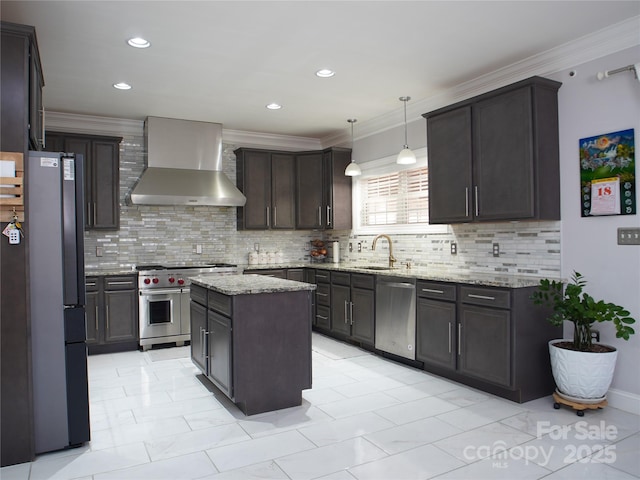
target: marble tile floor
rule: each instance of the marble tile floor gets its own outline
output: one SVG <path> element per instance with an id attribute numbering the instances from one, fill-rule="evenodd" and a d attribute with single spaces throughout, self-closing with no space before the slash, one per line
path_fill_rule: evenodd
<path id="1" fill-rule="evenodd" d="M 581 418 L 565 407 L 554 411 L 550 396 L 520 405 L 397 363 L 314 333 L 313 338 L 313 389 L 303 392 L 302 406 L 246 417 L 218 391 L 211 392 L 197 377 L 198 371 L 189 359 L 189 347 L 89 356 L 92 441 L 83 447 L 39 456 L 34 462 L 0 469 L 1 480 L 88 479 L 96 480 L 159 479 L 246 480 L 255 479 L 292 480 L 515 479 L 640 479 L 640 417 L 614 408 L 588 412 Z"/>

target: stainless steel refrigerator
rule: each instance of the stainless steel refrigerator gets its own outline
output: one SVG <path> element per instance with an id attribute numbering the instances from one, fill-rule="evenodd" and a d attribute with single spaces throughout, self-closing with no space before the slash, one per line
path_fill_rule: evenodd
<path id="1" fill-rule="evenodd" d="M 26 216 L 29 269 L 33 398 L 35 452 L 42 453 L 80 445 L 90 439 L 85 308 L 84 259 L 84 204 L 83 157 L 78 155 L 31 151 L 26 172 Z"/>

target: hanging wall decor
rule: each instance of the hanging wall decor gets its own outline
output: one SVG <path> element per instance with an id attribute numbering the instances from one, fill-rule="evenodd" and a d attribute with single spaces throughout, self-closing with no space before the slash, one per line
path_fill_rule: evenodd
<path id="1" fill-rule="evenodd" d="M 631 215 L 636 213 L 636 190 L 634 128 L 581 139 L 579 143 L 580 162 L 581 204 L 582 217 L 609 215 Z"/>

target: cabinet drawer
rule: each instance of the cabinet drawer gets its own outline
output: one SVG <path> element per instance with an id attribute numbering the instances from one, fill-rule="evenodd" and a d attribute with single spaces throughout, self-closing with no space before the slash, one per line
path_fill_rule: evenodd
<path id="1" fill-rule="evenodd" d="M 331 306 L 330 284 L 318 283 L 316 291 L 316 301 L 317 305 Z"/>
<path id="2" fill-rule="evenodd" d="M 353 287 L 366 289 L 373 290 L 375 283 L 374 276 L 365 274 L 357 274 L 353 273 L 355 274 L 351 274 L 351 286 Z"/>
<path id="3" fill-rule="evenodd" d="M 207 289 L 198 285 L 192 284 L 190 286 L 190 296 L 192 300 L 206 307 L 207 305 Z"/>
<path id="4" fill-rule="evenodd" d="M 99 284 L 100 278 L 98 277 L 86 277 L 85 280 L 85 290 L 88 292 L 94 292 L 99 290 Z"/>
<path id="5" fill-rule="evenodd" d="M 321 270 L 316 270 L 315 278 L 317 283 L 323 282 L 324 283 L 329 283 L 330 279 L 329 272 L 324 270 L 320 271 Z"/>
<path id="6" fill-rule="evenodd" d="M 417 281 L 417 293 L 418 297 L 435 299 L 439 300 L 456 301 L 456 286 L 452 284 L 422 281 Z"/>
<path id="7" fill-rule="evenodd" d="M 510 299 L 511 295 L 509 290 L 473 287 L 461 286 L 461 299 L 463 303 L 479 305 L 500 308 L 510 308 Z"/>
<path id="8" fill-rule="evenodd" d="M 350 273 L 340 272 L 331 272 L 331 283 L 334 284 L 338 284 L 348 286 L 350 286 L 351 279 L 351 275 Z"/>
<path id="9" fill-rule="evenodd" d="M 214 291 L 208 290 L 208 308 L 219 312 L 230 317 L 232 312 L 232 301 L 231 297 Z"/>
<path id="10" fill-rule="evenodd" d="M 137 276 L 130 275 L 128 276 L 108 276 L 104 278 L 104 286 L 105 290 L 122 290 L 137 289 Z"/>

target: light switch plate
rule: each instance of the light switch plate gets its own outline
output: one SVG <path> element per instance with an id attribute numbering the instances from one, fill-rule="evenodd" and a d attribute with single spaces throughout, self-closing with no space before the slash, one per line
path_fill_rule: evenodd
<path id="1" fill-rule="evenodd" d="M 617 231 L 618 245 L 640 245 L 640 228 L 635 227 L 619 227 Z"/>

